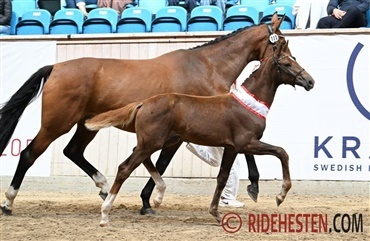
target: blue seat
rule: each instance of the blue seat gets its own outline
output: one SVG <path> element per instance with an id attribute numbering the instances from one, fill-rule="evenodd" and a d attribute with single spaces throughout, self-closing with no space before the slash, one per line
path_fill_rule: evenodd
<path id="1" fill-rule="evenodd" d="M 117 26 L 117 33 L 130 33 L 147 32 L 151 32 L 152 13 L 149 9 L 140 7 L 131 7 L 133 8 L 128 8 L 123 11 L 121 15 L 121 19 L 118 21 Z"/>
<path id="2" fill-rule="evenodd" d="M 84 21 L 83 25 L 82 29 L 83 28 L 82 32 L 85 34 L 106 33 L 115 33 L 118 19 L 118 14 L 114 9 L 108 8 L 98 8 L 91 10 L 88 14 L 88 18 Z"/>
<path id="3" fill-rule="evenodd" d="M 240 0 L 240 5 L 244 5 L 253 6 L 258 9 L 258 11 L 262 13 L 269 5 L 270 0 Z"/>
<path id="4" fill-rule="evenodd" d="M 25 12 L 29 12 L 30 11 L 35 10 L 38 8 L 37 5 L 36 0 L 12 0 L 12 11 L 14 11 L 17 15 L 21 17 Z"/>
<path id="5" fill-rule="evenodd" d="M 284 20 L 280 26 L 280 29 L 294 29 L 295 23 L 295 17 L 292 13 L 293 8 L 290 6 L 278 4 L 273 4 L 275 5 L 269 5 L 264 11 L 261 18 L 260 23 L 270 23 L 273 15 L 276 11 L 277 12 L 279 17 L 282 17 L 285 13 L 285 17 Z"/>
<path id="6" fill-rule="evenodd" d="M 367 26 L 369 29 L 370 27 L 370 9 L 366 12 Z"/>
<path id="7" fill-rule="evenodd" d="M 155 15 L 159 9 L 160 10 L 162 8 L 167 6 L 167 0 L 139 0 L 138 5 L 140 7 L 146 8 L 148 9 Z"/>
<path id="8" fill-rule="evenodd" d="M 251 6 L 241 5 L 235 5 L 237 6 L 230 7 L 227 11 L 225 19 L 223 25 L 223 30 L 228 31 L 233 31 L 235 30 L 243 27 L 255 25 L 259 23 L 259 12 L 257 8 Z"/>
<path id="9" fill-rule="evenodd" d="M 225 4 L 226 4 L 226 9 L 231 8 L 229 7 L 235 6 L 238 2 L 240 0 L 227 0 Z"/>
<path id="10" fill-rule="evenodd" d="M 187 12 L 183 7 L 175 6 L 169 6 L 161 9 L 157 11 L 156 18 L 153 20 L 152 25 L 152 32 L 179 32 L 186 31 L 187 21 Z"/>
<path id="11" fill-rule="evenodd" d="M 62 9 L 56 12 L 53 20 L 50 24 L 50 34 L 78 34 L 82 33 L 82 26 L 84 21 L 84 17 L 83 12 L 78 9 L 74 9 L 69 8 L 65 9 Z"/>
<path id="12" fill-rule="evenodd" d="M 297 0 L 277 0 L 276 2 L 277 4 L 286 5 L 293 7 L 293 6 L 296 1 Z"/>
<path id="13" fill-rule="evenodd" d="M 51 20 L 51 14 L 47 10 L 41 9 L 37 9 L 39 10 L 35 10 L 27 12 L 23 14 L 21 20 L 17 23 L 16 28 L 16 34 L 19 35 L 29 35 L 48 34 L 49 32 L 49 27 Z"/>
<path id="14" fill-rule="evenodd" d="M 218 31 L 222 30 L 223 17 L 223 13 L 221 9 L 219 7 L 215 6 L 198 6 L 192 10 L 190 17 L 187 24 L 187 31 L 191 32 L 192 31 Z"/>

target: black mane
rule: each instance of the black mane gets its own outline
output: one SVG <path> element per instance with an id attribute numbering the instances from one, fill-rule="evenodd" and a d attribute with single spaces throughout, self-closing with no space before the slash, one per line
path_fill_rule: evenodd
<path id="1" fill-rule="evenodd" d="M 221 36 L 210 41 L 201 45 L 196 46 L 191 48 L 188 49 L 191 50 L 197 49 L 206 46 L 214 44 L 234 36 L 241 32 L 242 32 L 247 29 L 257 26 L 261 25 L 260 23 L 259 25 L 245 26 L 247 27 L 240 28 L 226 35 Z"/>

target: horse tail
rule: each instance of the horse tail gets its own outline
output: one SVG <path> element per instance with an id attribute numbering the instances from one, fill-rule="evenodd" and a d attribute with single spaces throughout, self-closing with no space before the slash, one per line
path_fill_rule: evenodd
<path id="1" fill-rule="evenodd" d="M 120 108 L 99 114 L 90 119 L 86 120 L 85 125 L 87 129 L 92 130 L 97 130 L 111 126 L 120 127 L 124 128 L 126 126 L 133 123 L 131 122 L 135 121 L 135 118 L 137 113 L 139 109 L 142 105 L 144 103 L 140 102 L 136 102 L 127 105 L 121 108 Z"/>
<path id="2" fill-rule="evenodd" d="M 0 155 L 2 154 L 10 140 L 11 137 L 18 123 L 20 118 L 24 111 L 26 107 L 36 99 L 41 92 L 44 85 L 46 81 L 50 75 L 53 69 L 53 65 L 49 65 L 41 68 L 30 77 L 20 88 L 7 102 L 0 106 L 0 125 L 1 129 L 0 134 Z"/>

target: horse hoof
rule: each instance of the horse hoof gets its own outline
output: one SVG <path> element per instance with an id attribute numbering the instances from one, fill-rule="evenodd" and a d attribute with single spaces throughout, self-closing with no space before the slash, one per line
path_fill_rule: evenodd
<path id="1" fill-rule="evenodd" d="M 108 195 L 108 194 L 101 191 L 100 190 L 99 195 L 104 201 L 107 197 Z"/>
<path id="2" fill-rule="evenodd" d="M 143 215 L 154 215 L 157 213 L 151 208 L 143 208 L 140 210 L 140 214 Z"/>
<path id="3" fill-rule="evenodd" d="M 109 222 L 100 222 L 99 226 L 100 224 L 100 227 L 107 227 L 109 224 Z"/>
<path id="4" fill-rule="evenodd" d="M 10 216 L 12 214 L 12 210 L 10 210 L 5 207 L 1 206 L 2 213 L 5 215 Z"/>
<path id="5" fill-rule="evenodd" d="M 259 193 L 254 186 L 250 185 L 247 186 L 247 191 L 250 198 L 256 203 L 257 203 L 258 193 Z"/>
<path id="6" fill-rule="evenodd" d="M 281 206 L 279 205 L 284 201 L 278 197 L 276 197 L 276 202 L 277 206 Z"/>

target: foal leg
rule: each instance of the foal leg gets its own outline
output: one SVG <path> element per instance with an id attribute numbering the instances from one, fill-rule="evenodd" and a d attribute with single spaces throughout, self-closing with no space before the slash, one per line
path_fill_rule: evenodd
<path id="1" fill-rule="evenodd" d="M 151 155 L 147 155 L 140 151 L 136 148 L 131 156 L 126 159 L 123 163 L 119 165 L 115 180 L 113 184 L 107 197 L 103 203 L 101 207 L 101 213 L 102 217 L 99 225 L 103 227 L 109 225 L 109 213 L 119 190 L 124 182 L 136 168 L 140 165 L 142 161 L 147 159 Z"/>
<path id="2" fill-rule="evenodd" d="M 253 201 L 256 202 L 257 202 L 258 195 L 259 191 L 259 187 L 258 183 L 259 179 L 259 174 L 258 169 L 256 165 L 254 156 L 245 154 L 246 160 L 247 162 L 249 175 L 248 178 L 251 182 L 251 184 L 247 186 L 247 190 L 248 194 Z"/>
<path id="3" fill-rule="evenodd" d="M 94 180 L 96 186 L 100 188 L 101 190 L 99 194 L 104 201 L 107 196 L 109 189 L 109 185 L 104 175 L 100 173 L 97 169 L 86 160 L 83 154 L 87 146 L 93 139 L 96 135 L 98 131 L 91 131 L 86 128 L 83 123 L 79 122 L 77 126 L 76 132 L 68 144 L 63 151 L 64 155 L 74 162 L 77 166 L 81 168 L 88 176 Z"/>
<path id="4" fill-rule="evenodd" d="M 232 166 L 235 159 L 237 155 L 238 154 L 225 148 L 224 151 L 222 160 L 218 176 L 217 177 L 217 184 L 213 197 L 211 204 L 209 208 L 209 213 L 219 222 L 217 223 L 221 223 L 221 218 L 218 211 L 218 207 L 221 195 L 224 188 L 226 184 Z"/>
<path id="5" fill-rule="evenodd" d="M 265 143 L 258 140 L 252 140 L 250 144 L 249 142 L 248 148 L 248 152 L 259 155 L 267 155 L 265 154 L 273 155 L 279 158 L 281 162 L 282 168 L 283 178 L 283 182 L 280 194 L 276 196 L 276 202 L 278 207 L 283 201 L 284 201 L 286 196 L 292 185 L 291 183 L 289 167 L 289 157 L 287 153 L 283 148 Z"/>
<path id="6" fill-rule="evenodd" d="M 147 158 L 143 163 L 146 168 L 149 172 L 151 176 L 151 177 L 155 183 L 155 186 L 157 191 L 157 195 L 154 199 L 154 203 L 157 208 L 161 203 L 162 203 L 165 189 L 166 189 L 166 185 L 162 178 L 160 174 L 154 166 L 150 158 Z"/>
<path id="7" fill-rule="evenodd" d="M 179 147 L 180 147 L 182 143 L 181 141 L 177 143 L 162 150 L 158 159 L 156 163 L 156 168 L 160 174 L 162 176 L 169 164 Z M 152 194 L 155 184 L 152 178 L 151 177 L 143 189 L 140 196 L 141 196 L 143 206 L 142 207 L 139 213 L 143 215 L 148 214 L 155 214 L 155 212 L 151 207 L 150 202 L 150 198 Z"/>

